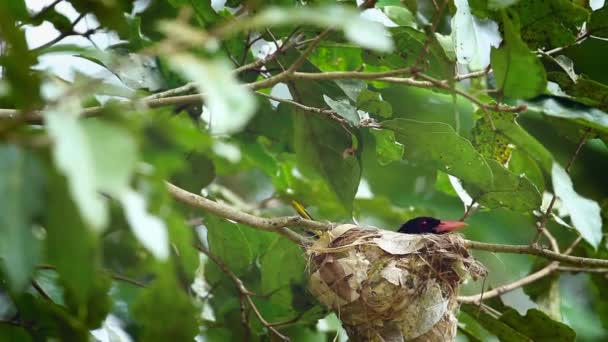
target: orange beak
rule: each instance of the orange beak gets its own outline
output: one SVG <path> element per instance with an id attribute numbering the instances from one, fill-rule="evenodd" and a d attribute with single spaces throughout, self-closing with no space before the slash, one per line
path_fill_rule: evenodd
<path id="1" fill-rule="evenodd" d="M 453 231 L 463 227 L 467 226 L 467 224 L 461 221 L 441 221 L 439 225 L 435 228 L 438 233 L 441 233 Z"/>

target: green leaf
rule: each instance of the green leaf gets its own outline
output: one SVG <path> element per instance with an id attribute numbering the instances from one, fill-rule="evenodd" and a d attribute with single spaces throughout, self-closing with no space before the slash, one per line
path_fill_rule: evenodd
<path id="1" fill-rule="evenodd" d="M 489 314 L 484 310 L 479 310 L 475 305 L 466 304 L 461 306 L 461 310 L 468 314 L 469 316 L 474 317 L 477 322 L 486 330 L 497 337 L 502 342 L 532 342 L 534 341 L 521 333 L 507 324 Z"/>
<path id="2" fill-rule="evenodd" d="M 192 341 L 197 334 L 199 330 L 197 321 L 197 317 L 200 313 L 198 309 L 194 306 L 191 299 L 182 289 L 181 285 L 177 282 L 172 274 L 167 274 L 163 273 L 148 287 L 144 291 L 133 305 L 132 310 L 134 318 L 141 324 L 142 331 L 140 336 L 141 340 L 150 341 L 167 341 L 171 340 L 182 341 Z M 163 272 L 170 272 L 170 269 Z"/>
<path id="3" fill-rule="evenodd" d="M 4 1 L 0 2 L 0 34 L 6 47 L 0 58 L 0 64 L 3 70 L 3 80 L 8 81 L 8 96 L 6 96 L 0 91 L 0 103 L 5 107 L 13 107 L 26 110 L 34 108 L 41 104 L 40 84 L 41 78 L 39 73 L 31 72 L 31 68 L 38 63 L 37 55 L 29 50 L 25 35 L 25 31 L 17 25 L 18 21 L 29 18 L 27 8 L 23 0 L 16 0 L 12 1 Z"/>
<path id="4" fill-rule="evenodd" d="M 237 275 L 243 274 L 253 264 L 254 256 L 251 243 L 249 242 L 245 230 L 252 229 L 211 215 L 206 215 L 204 222 L 207 228 L 207 238 L 209 246 L 209 251 L 215 256 L 221 259 L 227 265 L 229 269 Z"/>
<path id="5" fill-rule="evenodd" d="M 490 113 L 497 132 L 505 136 L 509 139 L 511 144 L 522 150 L 530 157 L 537 162 L 546 173 L 550 173 L 553 161 L 553 157 L 546 147 L 519 125 L 516 120 L 516 115 L 509 113 L 495 113 Z"/>
<path id="6" fill-rule="evenodd" d="M 357 108 L 366 112 L 380 116 L 384 118 L 390 118 L 392 115 L 392 107 L 389 102 L 383 101 L 380 94 L 367 89 L 363 89 L 359 94 L 357 98 L 356 103 Z"/>
<path id="7" fill-rule="evenodd" d="M 388 18 L 398 25 L 403 26 L 409 26 L 415 28 L 417 28 L 416 18 L 414 14 L 410 10 L 405 7 L 397 6 L 386 6 L 382 9 Z"/>
<path id="8" fill-rule="evenodd" d="M 301 295 L 305 295 L 305 291 L 298 293 L 292 285 L 298 285 L 303 286 L 306 272 L 306 260 L 302 250 L 295 244 L 281 237 L 276 237 L 267 247 L 267 251 L 260 260 L 260 266 L 261 278 L 260 289 L 262 293 L 272 294 L 269 300 L 270 304 L 277 306 L 279 312 L 271 313 L 276 318 L 286 318 L 295 316 L 298 313 L 292 305 L 294 298 Z"/>
<path id="9" fill-rule="evenodd" d="M 473 198 L 475 198 L 479 203 L 488 208 L 508 208 L 515 211 L 527 212 L 540 208 L 542 200 L 542 196 L 533 183 L 524 176 L 515 174 L 511 172 L 494 160 L 487 160 L 492 170 L 494 183 L 492 187 L 481 189 L 467 189 Z"/>
<path id="10" fill-rule="evenodd" d="M 545 100 L 532 103 L 529 106 L 529 110 L 538 111 L 548 116 L 555 118 L 563 119 L 580 126 L 593 129 L 604 134 L 608 134 L 608 114 L 598 109 L 592 108 L 587 108 L 579 106 L 567 106 L 551 98 Z"/>
<path id="11" fill-rule="evenodd" d="M 444 50 L 437 40 L 430 38 L 423 32 L 410 27 L 398 27 L 390 29 L 396 47 L 395 52 L 388 54 L 379 54 L 374 52 L 364 51 L 363 60 L 368 64 L 392 68 L 405 68 L 415 65 L 418 61 L 418 57 L 426 46 L 428 50 L 427 58 L 422 60 L 420 67 L 428 67 L 429 74 L 436 77 L 445 78 L 450 78 L 453 74 L 453 64 L 446 55 Z M 431 43 L 426 43 L 429 38 Z"/>
<path id="12" fill-rule="evenodd" d="M 17 326 L 13 326 L 9 324 L 2 324 L 0 327 L 0 340 L 5 341 L 9 341 L 28 342 L 33 341 L 32 337 L 25 328 Z"/>
<path id="13" fill-rule="evenodd" d="M 176 54 L 168 57 L 172 67 L 197 84 L 210 112 L 209 128 L 213 134 L 229 134 L 242 130 L 255 112 L 256 102 L 251 92 L 239 84 L 235 78 L 230 66 L 227 61 L 221 59 L 211 60 L 199 60 L 192 55 L 184 54 Z"/>
<path id="14" fill-rule="evenodd" d="M 520 333 L 530 338 L 530 340 L 537 342 L 572 342 L 576 340 L 576 334 L 574 330 L 565 324 L 554 320 L 540 310 L 534 309 L 528 310 L 525 316 L 521 316 L 513 309 L 509 309 L 501 315 L 500 320 L 515 329 Z"/>
<path id="15" fill-rule="evenodd" d="M 329 186 L 339 199 L 342 205 L 348 212 L 352 212 L 352 203 L 358 187 L 361 173 L 358 152 L 353 145 L 353 137 L 341 126 L 334 122 L 327 119 L 317 117 L 317 115 L 297 109 L 294 113 L 294 142 L 298 166 L 302 171 L 320 176 Z"/>
<path id="16" fill-rule="evenodd" d="M 598 247 L 602 239 L 602 219 L 600 213 L 600 206 L 594 201 L 581 196 L 573 189 L 572 181 L 564 169 L 559 164 L 554 163 L 552 169 L 552 178 L 554 191 L 558 198 L 560 198 L 565 209 L 569 214 L 574 226 L 583 238 L 594 248 Z"/>
<path id="17" fill-rule="evenodd" d="M 561 72 L 551 72 L 549 75 L 549 79 L 557 83 L 563 91 L 572 96 L 574 100 L 589 106 L 596 107 L 604 111 L 608 111 L 608 85 L 592 80 L 583 75 L 576 77 L 576 81 L 573 81 L 569 75 Z"/>
<path id="18" fill-rule="evenodd" d="M 491 62 L 498 85 L 503 91 L 505 95 L 514 98 L 531 98 L 536 96 L 545 90 L 547 83 L 547 79 L 545 69 L 541 62 L 520 37 L 519 32 L 519 25 L 517 17 L 510 18 L 504 11 L 502 17 L 505 43 L 499 48 L 492 49 L 491 58 Z"/>
<path id="19" fill-rule="evenodd" d="M 44 207 L 44 186 L 45 180 L 42 166 L 33 154 L 29 151 L 13 145 L 0 145 L 0 193 L 4 194 L 0 198 L 0 260 L 10 286 L 13 290 L 22 291 L 29 283 L 30 276 L 39 258 L 40 250 L 40 241 L 34 236 L 33 227 L 34 221 Z"/>
<path id="20" fill-rule="evenodd" d="M 589 33 L 595 36 L 603 37 L 608 39 L 608 6 L 604 5 L 604 7 L 598 10 L 592 12 L 590 21 L 587 28 Z"/>
<path id="21" fill-rule="evenodd" d="M 360 122 L 360 118 L 356 108 L 352 105 L 348 99 L 344 99 L 334 100 L 330 97 L 324 94 L 323 97 L 328 106 L 333 110 L 340 116 L 348 120 L 355 127 L 359 126 Z"/>
<path id="22" fill-rule="evenodd" d="M 69 289 L 64 293 L 65 302 L 73 316 L 77 317 L 87 328 L 92 329 L 99 328 L 110 311 L 112 307 L 112 302 L 109 294 L 112 282 L 108 274 L 102 273 L 96 274 L 92 282 L 92 288 L 87 298 L 83 301 L 73 296 L 73 290 Z"/>
<path id="23" fill-rule="evenodd" d="M 539 0 L 527 0 L 518 2 L 510 8 L 517 12 L 521 25 L 521 33 L 523 40 L 527 42 L 532 49 L 549 49 L 557 47 L 566 46 L 574 43 L 580 27 L 588 18 L 588 12 L 583 8 L 578 6 L 573 2 L 569 0 L 555 0 L 551 1 Z"/>
<path id="24" fill-rule="evenodd" d="M 475 149 L 468 140 L 458 135 L 450 125 L 438 122 L 423 122 L 406 119 L 396 119 L 382 122 L 383 127 L 394 131 L 396 140 L 404 145 L 407 159 L 431 161 L 437 169 L 457 177 L 466 182 L 484 189 L 492 186 L 492 171 L 487 161 Z"/>
<path id="25" fill-rule="evenodd" d="M 473 145 L 486 159 L 490 159 L 498 161 L 502 165 L 506 165 L 509 161 L 513 149 L 509 146 L 510 140 L 499 131 L 497 130 L 492 130 L 491 122 L 485 116 L 481 116 L 475 123 L 475 125 L 472 131 L 472 137 L 471 141 Z"/>
<path id="26" fill-rule="evenodd" d="M 395 140 L 395 136 L 394 132 L 390 130 L 378 129 L 371 129 L 370 131 L 375 138 L 376 152 L 380 165 L 387 165 L 394 161 L 402 160 L 404 151 L 404 146 L 400 143 Z"/>
<path id="27" fill-rule="evenodd" d="M 59 175 L 55 175 L 53 180 L 50 184 L 47 229 L 46 250 L 50 261 L 56 268 L 65 287 L 69 289 L 76 301 L 82 303 L 89 297 L 98 269 L 97 237 L 88 229 L 83 221 L 73 200 L 70 196 L 65 179 Z"/>
<path id="28" fill-rule="evenodd" d="M 215 168 L 212 160 L 203 153 L 193 152 L 187 155 L 186 160 L 187 168 L 183 169 L 172 176 L 171 181 L 174 184 L 193 193 L 199 193 L 204 188 L 212 182 L 215 177 Z"/>

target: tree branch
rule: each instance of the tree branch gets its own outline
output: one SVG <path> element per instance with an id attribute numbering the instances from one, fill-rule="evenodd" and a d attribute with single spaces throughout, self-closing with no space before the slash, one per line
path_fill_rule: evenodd
<path id="1" fill-rule="evenodd" d="M 330 223 L 307 220 L 299 216 L 290 216 L 270 218 L 260 217 L 243 212 L 226 205 L 221 204 L 198 195 L 189 192 L 170 183 L 167 183 L 167 188 L 170 194 L 178 201 L 193 207 L 199 208 L 221 217 L 232 220 L 239 223 L 245 224 L 257 229 L 276 232 L 283 235 L 290 240 L 304 246 L 308 245 L 310 241 L 301 235 L 287 228 L 289 226 L 297 226 L 315 230 L 329 230 L 335 225 Z"/>
<path id="2" fill-rule="evenodd" d="M 608 267 L 608 260 L 606 259 L 587 258 L 567 255 L 567 253 L 557 253 L 545 248 L 528 245 L 509 245 L 488 243 L 466 240 L 465 244 L 467 248 L 492 252 L 533 255 L 542 257 L 549 260 L 557 261 L 577 266 L 598 267 Z"/>

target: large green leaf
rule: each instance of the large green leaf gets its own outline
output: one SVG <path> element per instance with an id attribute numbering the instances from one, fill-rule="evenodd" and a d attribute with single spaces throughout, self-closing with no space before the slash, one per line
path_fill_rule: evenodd
<path id="1" fill-rule="evenodd" d="M 523 175 L 517 175 L 511 172 L 494 160 L 487 160 L 492 170 L 494 183 L 492 187 L 483 189 L 468 189 L 471 196 L 484 206 L 488 208 L 508 208 L 516 211 L 527 212 L 540 208 L 542 197 L 535 185 Z"/>
<path id="2" fill-rule="evenodd" d="M 468 140 L 458 135 L 450 125 L 438 122 L 423 122 L 406 119 L 397 119 L 383 122 L 382 126 L 395 132 L 395 139 L 405 146 L 405 158 L 431 161 L 437 169 L 453 175 L 464 181 L 483 189 L 491 188 L 493 180 L 491 167 L 482 155 L 478 153 Z"/>
<path id="3" fill-rule="evenodd" d="M 587 28 L 589 33 L 597 36 L 607 38 L 608 36 L 608 6 L 604 5 L 604 7 L 600 9 L 595 11 L 591 14 L 591 18 Z"/>
<path id="4" fill-rule="evenodd" d="M 46 249 L 49 260 L 56 268 L 63 282 L 64 286 L 68 288 L 77 302 L 84 302 L 92 289 L 98 270 L 97 238 L 84 223 L 73 200 L 68 193 L 67 185 L 62 176 L 56 175 L 50 184 L 48 213 Z"/>
<path id="5" fill-rule="evenodd" d="M 486 330 L 497 337 L 502 342 L 532 342 L 534 341 L 510 326 L 485 311 L 478 310 L 476 306 L 466 304 L 461 307 L 461 310 L 468 314 L 469 316 L 474 317 L 477 322 Z"/>
<path id="6" fill-rule="evenodd" d="M 604 111 L 608 111 L 608 85 L 595 81 L 583 75 L 576 77 L 575 82 L 566 74 L 562 72 L 551 72 L 549 75 L 549 79 L 555 82 L 559 85 L 561 90 L 565 91 L 568 95 L 572 96 L 574 100 L 589 106 L 596 107 Z"/>
<path id="7" fill-rule="evenodd" d="M 579 29 L 588 18 L 589 13 L 584 8 L 580 7 L 570 0 L 554 0 L 550 1 L 540 0 L 527 0 L 523 1 L 518 1 L 515 5 L 511 7 L 519 15 L 521 26 L 521 31 L 522 37 L 532 49 L 549 49 L 568 45 L 574 43 L 578 33 Z"/>
<path id="8" fill-rule="evenodd" d="M 548 315 L 537 309 L 532 309 L 528 310 L 525 316 L 521 316 L 518 312 L 513 309 L 508 309 L 500 316 L 500 321 L 507 324 L 520 333 L 528 337 L 533 341 L 538 342 L 572 342 L 576 340 L 576 332 L 566 324 L 551 319 Z"/>
<path id="9" fill-rule="evenodd" d="M 315 114 L 298 109 L 294 111 L 294 141 L 298 167 L 308 174 L 317 174 L 326 181 L 330 188 L 338 197 L 342 205 L 348 212 L 352 211 L 352 202 L 356 193 L 359 183 L 361 172 L 357 149 L 353 144 L 353 137 L 345 128 L 331 120 L 319 117 Z"/>
<path id="10" fill-rule="evenodd" d="M 376 152 L 378 158 L 378 162 L 382 165 L 386 165 L 394 161 L 402 160 L 404 151 L 404 146 L 400 143 L 395 140 L 395 136 L 393 131 L 389 130 L 379 129 L 372 129 L 370 131 L 375 138 Z"/>
<path id="11" fill-rule="evenodd" d="M 44 205 L 44 178 L 42 166 L 32 152 L 16 146 L 0 144 L 0 193 L 4 194 L 0 198 L 0 260 L 10 286 L 15 290 L 23 290 L 28 283 L 31 274 L 39 258 L 40 250 L 40 241 L 34 236 L 33 225 L 36 216 L 40 215 Z"/>
<path id="12" fill-rule="evenodd" d="M 253 264 L 254 256 L 252 246 L 247 237 L 245 230 L 252 229 L 211 215 L 205 215 L 205 224 L 207 228 L 207 238 L 210 252 L 225 262 L 231 271 L 238 275 L 242 274 Z"/>
<path id="13" fill-rule="evenodd" d="M 199 330 L 197 321 L 197 317 L 200 313 L 193 303 L 189 295 L 183 291 L 180 285 L 171 273 L 171 267 L 166 267 L 162 274 L 148 287 L 144 291 L 133 305 L 132 309 L 133 315 L 141 325 L 142 331 L 140 336 L 142 340 L 151 341 L 166 341 L 171 340 L 188 341 L 193 340 Z"/>
<path id="14" fill-rule="evenodd" d="M 568 106 L 557 101 L 554 99 L 550 98 L 541 101 L 535 102 L 529 104 L 529 110 L 538 111 L 548 116 L 566 120 L 574 124 L 593 129 L 604 134 L 608 134 L 608 114 L 598 109 L 572 105 Z"/>
<path id="15" fill-rule="evenodd" d="M 536 161 L 548 175 L 551 171 L 553 157 L 547 148 L 518 124 L 516 120 L 516 115 L 509 113 L 493 113 L 492 111 L 491 116 L 497 132 L 507 137 L 511 143 L 526 153 L 531 158 Z"/>
<path id="16" fill-rule="evenodd" d="M 544 91 L 547 83 L 546 75 L 544 67 L 541 62 L 522 40 L 519 34 L 519 23 L 517 17 L 510 18 L 504 11 L 502 15 L 504 38 L 504 44 L 498 49 L 492 49 L 491 56 L 491 62 L 497 82 L 498 87 L 502 89 L 505 95 L 514 98 L 531 98 L 536 96 Z"/>
<path id="17" fill-rule="evenodd" d="M 393 68 L 405 68 L 415 65 L 424 48 L 428 49 L 428 57 L 421 60 L 419 67 L 426 67 L 431 75 L 442 78 L 450 78 L 453 74 L 453 63 L 450 61 L 441 45 L 433 37 L 429 37 L 423 32 L 410 27 L 397 27 L 390 30 L 396 47 L 395 52 L 388 54 L 380 54 L 373 52 L 366 51 L 364 54 L 364 61 L 368 64 Z M 428 39 L 431 43 L 426 43 Z"/>

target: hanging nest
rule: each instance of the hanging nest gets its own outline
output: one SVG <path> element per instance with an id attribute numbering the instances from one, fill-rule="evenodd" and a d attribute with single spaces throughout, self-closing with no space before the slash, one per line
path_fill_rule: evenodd
<path id="1" fill-rule="evenodd" d="M 324 233 L 307 251 L 309 255 L 309 286 L 312 293 L 321 303 L 336 312 L 352 341 L 451 341 L 455 339 L 457 326 L 456 314 L 458 307 L 457 297 L 459 285 L 468 277 L 475 279 L 486 276 L 487 270 L 470 255 L 461 236 L 457 234 L 430 235 L 412 235 L 362 227 L 346 224 Z"/>

